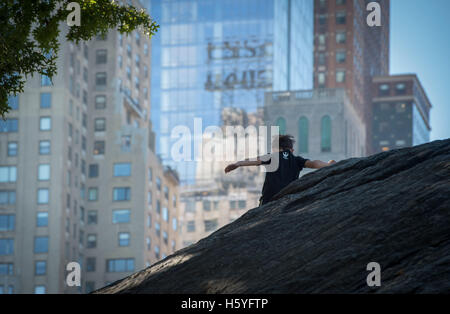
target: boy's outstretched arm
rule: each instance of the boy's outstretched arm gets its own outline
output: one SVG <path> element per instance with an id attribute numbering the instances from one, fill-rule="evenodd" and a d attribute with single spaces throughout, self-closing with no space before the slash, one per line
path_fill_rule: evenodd
<path id="1" fill-rule="evenodd" d="M 305 164 L 306 169 L 307 168 L 316 169 L 320 169 L 331 165 L 336 163 L 336 161 L 335 160 L 331 160 L 327 163 L 324 162 L 319 160 L 315 160 L 313 161 L 307 160 Z"/>
<path id="2" fill-rule="evenodd" d="M 232 171 L 240 167 L 247 166 L 259 166 L 263 163 L 262 162 L 261 160 L 249 161 L 251 160 L 243 160 L 245 161 L 241 161 L 228 165 L 225 169 L 225 173 L 231 172 Z"/>

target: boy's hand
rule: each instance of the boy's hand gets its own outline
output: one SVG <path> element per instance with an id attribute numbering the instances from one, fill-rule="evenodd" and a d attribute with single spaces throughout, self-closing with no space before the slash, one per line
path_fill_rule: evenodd
<path id="1" fill-rule="evenodd" d="M 335 160 L 331 160 L 327 163 L 330 165 L 334 164 L 337 162 Z"/>
<path id="2" fill-rule="evenodd" d="M 236 164 L 231 164 L 226 167 L 225 169 L 225 173 L 228 173 L 238 168 L 239 166 L 235 163 Z"/>

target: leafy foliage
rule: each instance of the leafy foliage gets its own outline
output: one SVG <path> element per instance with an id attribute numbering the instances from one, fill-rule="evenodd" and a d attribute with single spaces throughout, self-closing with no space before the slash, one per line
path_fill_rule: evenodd
<path id="1" fill-rule="evenodd" d="M 139 28 L 145 35 L 150 37 L 155 34 L 159 27 L 149 16 L 144 9 L 138 9 L 128 4 L 123 5 L 110 0 L 79 0 L 75 1 L 53 0 L 0 0 L 0 114 L 3 118 L 10 108 L 7 103 L 8 96 L 23 92 L 24 84 L 28 76 L 36 74 L 45 75 L 51 78 L 55 75 L 57 70 L 56 63 L 60 44 L 58 40 L 62 23 L 66 23 L 68 15 L 72 12 L 66 9 L 69 3 L 76 2 L 80 4 L 81 20 L 80 26 L 71 26 L 65 36 L 66 40 L 71 41 L 77 44 L 81 41 L 86 41 L 97 35 L 106 35 L 109 29 L 116 29 L 122 33 L 129 33 Z"/>

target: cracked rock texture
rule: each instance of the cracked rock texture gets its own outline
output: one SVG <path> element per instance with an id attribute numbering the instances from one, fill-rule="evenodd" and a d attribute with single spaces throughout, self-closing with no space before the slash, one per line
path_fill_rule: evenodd
<path id="1" fill-rule="evenodd" d="M 143 270 L 99 290 L 94 293 L 450 293 L 450 139 L 414 147 L 391 151 L 364 158 L 349 159 L 306 175 L 291 184 L 278 194 L 273 202 L 250 210 L 238 220 L 220 229 L 208 237 Z M 370 272 L 366 268 L 369 262 L 378 262 L 381 267 L 381 287 L 367 287 L 366 278 Z"/>

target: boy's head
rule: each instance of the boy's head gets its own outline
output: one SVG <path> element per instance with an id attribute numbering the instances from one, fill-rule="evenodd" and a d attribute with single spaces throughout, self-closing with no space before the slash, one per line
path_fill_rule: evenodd
<path id="1" fill-rule="evenodd" d="M 275 136 L 272 142 L 272 149 L 274 150 L 278 150 L 282 151 L 289 150 L 293 152 L 294 151 L 293 146 L 295 142 L 294 137 L 291 135 L 278 135 L 278 148 L 277 146 L 277 142 Z"/>

